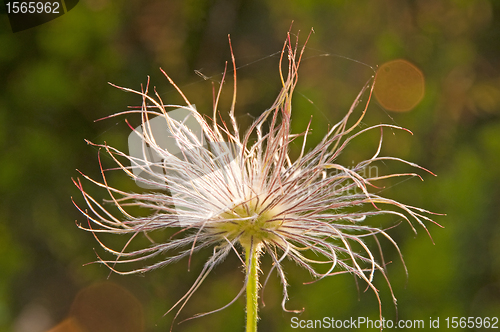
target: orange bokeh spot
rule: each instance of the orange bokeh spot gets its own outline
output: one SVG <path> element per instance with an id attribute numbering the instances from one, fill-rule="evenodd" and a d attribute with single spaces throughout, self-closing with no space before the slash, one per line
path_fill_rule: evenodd
<path id="1" fill-rule="evenodd" d="M 107 282 L 92 285 L 80 291 L 73 303 L 71 309 L 70 316 L 76 320 L 83 331 L 94 332 L 138 332 L 143 331 L 143 316 L 142 307 L 138 300 L 128 291 L 122 287 L 113 283 Z"/>
<path id="2" fill-rule="evenodd" d="M 86 331 L 82 329 L 80 325 L 77 323 L 75 319 L 70 317 L 65 320 L 53 328 L 48 331 L 49 332 L 86 332 Z"/>
<path id="3" fill-rule="evenodd" d="M 378 102 L 386 109 L 391 111 L 404 112 L 412 109 L 423 99 L 425 87 L 424 75 L 416 66 L 405 60 L 399 59 L 387 62 L 380 66 L 377 71 L 374 90 L 374 94 Z"/>
<path id="4" fill-rule="evenodd" d="M 122 287 L 116 284 L 108 282 L 94 284 L 81 290 L 76 297 L 72 304 L 69 317 L 47 332 L 140 332 L 144 331 L 144 326 L 142 306 L 138 300 L 128 291 Z"/>

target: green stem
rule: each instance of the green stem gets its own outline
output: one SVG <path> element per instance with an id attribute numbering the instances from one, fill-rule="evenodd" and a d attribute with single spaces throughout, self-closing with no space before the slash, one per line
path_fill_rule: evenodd
<path id="1" fill-rule="evenodd" d="M 257 332 L 258 310 L 258 292 L 259 288 L 258 279 L 259 255 L 259 250 L 257 245 L 251 245 L 246 248 L 245 256 L 246 262 L 248 269 L 248 277 L 246 289 L 246 296 L 247 300 L 246 309 L 247 317 L 246 332 Z M 249 261 L 251 256 L 251 262 Z"/>

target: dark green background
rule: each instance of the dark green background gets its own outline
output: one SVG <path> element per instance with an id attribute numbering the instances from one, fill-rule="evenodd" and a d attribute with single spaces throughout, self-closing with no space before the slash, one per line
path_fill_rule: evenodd
<path id="1" fill-rule="evenodd" d="M 47 331 L 65 319 L 79 290 L 107 280 L 108 270 L 100 265 L 81 266 L 96 259 L 95 253 L 104 254 L 91 234 L 78 230 L 74 221 L 87 222 L 70 201 L 72 195 L 80 205 L 84 201 L 70 179 L 79 176 L 76 168 L 99 180 L 97 150 L 83 141 L 106 142 L 125 150 L 129 130 L 124 117 L 97 122 L 93 121 L 142 102 L 137 96 L 114 89 L 107 82 L 136 89 L 150 77 L 165 102 L 181 102 L 159 70 L 160 66 L 172 77 L 202 113 L 211 113 L 211 83 L 194 74 L 195 69 L 217 82 L 230 55 L 226 36 L 230 33 L 239 70 L 237 113 L 242 128 L 272 103 L 280 88 L 277 55 L 293 19 L 292 33 L 299 31 L 302 43 L 312 26 L 316 32 L 311 36 L 299 76 L 292 115 L 294 132 L 303 131 L 312 114 L 313 130 L 309 146 L 319 141 L 329 126 L 340 120 L 365 82 L 374 74 L 369 67 L 341 57 L 348 57 L 373 66 L 401 57 L 415 64 L 426 75 L 425 99 L 408 113 L 387 112 L 373 100 L 363 126 L 384 122 L 408 127 L 415 135 L 385 130 L 383 153 L 413 161 L 435 172 L 437 177 L 419 171 L 425 182 L 416 179 L 387 181 L 383 195 L 447 215 L 434 217 L 445 229 L 428 224 L 435 246 L 420 226 L 416 236 L 405 222 L 389 232 L 398 242 L 409 270 L 408 280 L 394 248 L 383 242 L 390 278 L 398 301 L 399 319 L 423 319 L 427 324 L 430 317 L 444 319 L 449 316 L 500 316 L 500 16 L 500 2 L 491 0 L 359 1 L 229 1 L 129 1 L 85 0 L 64 16 L 41 26 L 13 34 L 5 14 L 0 21 L 0 331 Z M 300 319 L 321 319 L 326 316 L 344 319 L 361 316 L 377 319 L 378 309 L 374 295 L 360 282 L 360 301 L 352 276 L 331 277 L 312 285 L 301 285 L 311 277 L 290 262 L 284 264 L 291 285 L 289 309 L 306 308 Z M 133 293 L 144 309 L 144 331 L 167 331 L 174 315 L 160 316 L 189 289 L 209 252 L 194 256 L 191 271 L 187 272 L 187 260 L 141 277 L 112 275 L 108 280 Z M 235 296 L 244 282 L 240 263 L 233 255 L 210 276 L 181 313 L 180 319 L 222 306 Z M 243 298 L 224 311 L 179 325 L 173 331 L 244 331 L 244 302 Z M 266 306 L 261 311 L 260 331 L 291 331 L 291 315 L 280 310 L 281 290 L 278 279 L 273 276 L 265 291 Z M 351 167 L 353 160 L 370 157 L 376 149 L 377 132 L 354 141 L 340 161 Z M 395 319 L 395 311 L 380 273 L 376 282 L 382 293 L 384 317 Z M 138 190 L 131 181 L 119 172 L 112 175 L 113 184 L 125 190 Z M 380 165 L 381 172 L 412 171 L 411 167 L 389 162 Z M 399 221 L 395 217 L 367 220 L 368 225 L 388 227 Z M 108 195 L 87 182 L 86 187 L 99 202 Z M 227 111 L 232 83 L 228 82 L 220 111 Z M 123 240 L 105 236 L 106 243 L 118 249 Z M 269 271 L 269 259 L 264 260 L 263 271 Z M 107 167 L 114 165 L 109 158 L 102 158 Z M 139 119 L 126 117 L 133 124 Z"/>

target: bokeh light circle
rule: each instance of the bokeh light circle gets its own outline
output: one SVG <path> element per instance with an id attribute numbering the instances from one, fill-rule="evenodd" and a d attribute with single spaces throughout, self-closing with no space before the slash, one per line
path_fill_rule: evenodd
<path id="1" fill-rule="evenodd" d="M 80 291 L 73 303 L 71 309 L 71 316 L 75 318 L 82 330 L 87 332 L 139 332 L 143 331 L 143 313 L 141 304 L 131 293 L 122 287 L 116 284 L 107 282 L 92 285 Z"/>
<path id="2" fill-rule="evenodd" d="M 385 63 L 379 67 L 377 71 L 374 92 L 375 97 L 382 107 L 390 111 L 403 112 L 411 110 L 421 101 L 424 96 L 425 90 L 425 82 L 423 73 L 414 64 L 402 59 L 397 59 Z"/>

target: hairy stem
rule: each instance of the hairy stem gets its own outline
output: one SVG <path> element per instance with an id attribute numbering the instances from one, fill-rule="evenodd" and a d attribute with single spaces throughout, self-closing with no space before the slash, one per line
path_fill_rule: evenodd
<path id="1" fill-rule="evenodd" d="M 258 279 L 259 257 L 259 247 L 255 245 L 251 245 L 246 247 L 245 257 L 248 277 L 246 289 L 246 299 L 247 297 L 246 309 L 247 317 L 246 332 L 257 332 L 258 310 L 258 294 L 259 286 Z"/>

